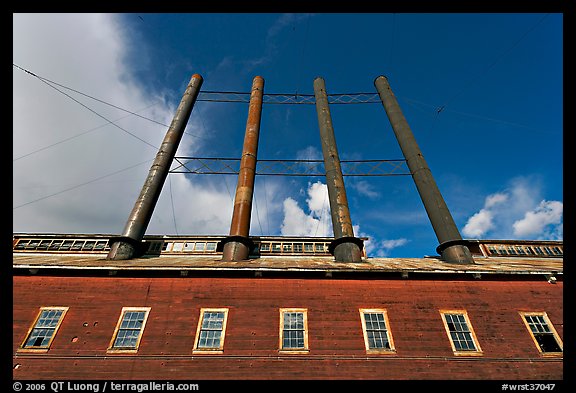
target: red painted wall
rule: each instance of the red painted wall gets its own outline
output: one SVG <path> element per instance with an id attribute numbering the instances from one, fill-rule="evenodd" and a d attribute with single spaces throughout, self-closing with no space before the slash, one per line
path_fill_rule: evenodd
<path id="1" fill-rule="evenodd" d="M 531 380 L 563 379 L 562 359 L 541 357 L 521 318 L 518 311 L 545 311 L 561 337 L 563 333 L 562 281 L 552 285 L 544 281 L 490 281 L 393 280 L 278 278 L 177 278 L 64 277 L 14 276 L 13 281 L 13 377 L 17 379 L 182 379 L 191 380 L 214 379 L 513 379 Z M 122 307 L 152 307 L 138 351 L 135 355 L 106 354 Z M 20 353 L 18 349 L 41 306 L 66 306 L 70 308 L 48 352 L 39 354 Z M 200 308 L 228 308 L 229 313 L 223 354 L 203 355 L 192 354 Z M 278 354 L 279 309 L 287 307 L 308 308 L 309 354 Z M 392 355 L 366 355 L 358 308 L 386 308 L 397 354 Z M 466 309 L 483 352 L 481 357 L 454 356 L 438 309 Z"/>

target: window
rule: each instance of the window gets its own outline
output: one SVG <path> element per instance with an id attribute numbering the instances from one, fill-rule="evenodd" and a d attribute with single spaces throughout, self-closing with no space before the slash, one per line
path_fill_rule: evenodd
<path id="1" fill-rule="evenodd" d="M 561 339 L 550 321 L 546 313 L 542 312 L 520 312 L 520 314 L 537 347 L 541 354 L 546 355 L 555 355 L 562 354 L 563 351 Z"/>
<path id="2" fill-rule="evenodd" d="M 389 324 L 386 310 L 380 309 L 360 309 L 360 313 L 362 324 L 365 345 L 367 353 L 395 353 L 394 344 L 389 329 Z"/>
<path id="3" fill-rule="evenodd" d="M 201 352 L 222 353 L 224 344 L 224 339 L 227 321 L 228 309 L 226 308 L 220 308 L 216 309 L 200 309 L 200 319 L 198 325 L 194 347 L 194 352 Z"/>
<path id="4" fill-rule="evenodd" d="M 142 336 L 150 308 L 145 308 L 123 307 L 115 332 L 108 351 L 137 352 Z"/>
<path id="5" fill-rule="evenodd" d="M 280 351 L 290 353 L 299 353 L 308 351 L 307 313 L 307 309 L 288 309 L 284 308 L 280 310 L 280 336 L 279 345 Z"/>
<path id="6" fill-rule="evenodd" d="M 478 344 L 466 311 L 456 310 L 457 311 L 450 310 L 448 311 L 440 311 L 451 345 L 455 355 L 482 355 L 481 350 Z"/>
<path id="7" fill-rule="evenodd" d="M 68 307 L 41 307 L 39 312 L 23 343 L 21 345 L 20 349 L 24 350 L 45 352 L 49 349 L 58 329 L 59 328 L 68 309 Z"/>

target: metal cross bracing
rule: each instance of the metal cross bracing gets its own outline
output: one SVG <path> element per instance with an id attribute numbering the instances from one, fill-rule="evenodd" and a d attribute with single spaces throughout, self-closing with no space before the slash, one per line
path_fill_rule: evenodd
<path id="1" fill-rule="evenodd" d="M 169 173 L 202 174 L 239 174 L 240 158 L 221 158 L 187 157 L 182 156 L 174 158 L 175 167 L 171 169 Z M 261 159 L 257 161 L 256 175 L 279 176 L 325 176 L 324 160 L 269 160 Z M 411 174 L 406 165 L 406 159 L 393 159 L 389 160 L 340 160 L 343 176 L 404 176 Z"/>
<path id="2" fill-rule="evenodd" d="M 206 91 L 201 91 L 196 101 L 217 102 L 248 103 L 250 100 L 250 92 L 228 92 Z M 263 104 L 315 104 L 315 96 L 312 94 L 301 94 L 275 93 L 273 94 L 263 94 Z M 327 94 L 329 104 L 354 104 L 377 103 L 381 103 L 377 93 L 347 93 L 343 94 Z"/>

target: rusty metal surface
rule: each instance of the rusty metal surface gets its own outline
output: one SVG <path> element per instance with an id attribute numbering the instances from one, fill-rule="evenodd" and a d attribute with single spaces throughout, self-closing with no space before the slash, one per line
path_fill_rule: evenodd
<path id="1" fill-rule="evenodd" d="M 333 128 L 324 79 L 319 77 L 314 80 L 314 91 L 316 99 L 316 107 L 326 174 L 326 180 L 328 191 L 328 196 L 335 239 L 346 237 L 354 237 L 353 228 L 350 215 L 344 181 Z M 334 249 L 334 256 L 337 261 L 344 261 L 359 262 L 361 259 L 361 252 L 358 246 L 354 243 L 345 242 Z"/>
<path id="2" fill-rule="evenodd" d="M 191 78 L 164 139 L 152 165 L 143 186 L 126 223 L 123 232 L 123 236 L 138 242 L 142 240 L 161 192 L 164 183 L 169 171 L 171 163 L 175 155 L 200 89 L 203 79 L 199 74 L 194 74 Z M 113 259 L 130 259 L 135 251 L 129 242 L 116 242 L 111 248 L 108 258 Z"/>
<path id="3" fill-rule="evenodd" d="M 255 259 L 232 262 L 222 261 L 218 255 L 163 255 L 152 258 L 134 258 L 127 264 L 105 259 L 103 255 L 88 254 L 13 253 L 13 268 L 27 269 L 40 268 L 67 269 L 124 270 L 238 270 L 287 271 L 379 272 L 436 273 L 536 274 L 563 274 L 563 258 L 481 257 L 475 257 L 475 264 L 456 264 L 448 263 L 437 257 L 415 258 L 365 258 L 360 262 L 340 262 L 329 256 L 265 256 Z"/>
<path id="4" fill-rule="evenodd" d="M 389 85 L 387 78 L 383 76 L 379 76 L 374 83 L 382 102 L 397 140 L 405 158 L 426 211 L 440 244 L 463 239 L 442 196 L 412 132 Z M 443 257 L 449 262 L 464 263 L 474 263 L 469 251 L 466 246 L 458 245 L 443 253 Z M 460 249 L 456 252 L 454 248 Z"/>
<path id="5" fill-rule="evenodd" d="M 230 230 L 230 236 L 239 236 L 248 237 L 249 235 L 252 206 L 257 159 L 258 143 L 261 120 L 264 82 L 264 78 L 256 76 L 253 81 L 244 141 L 239 173 L 234 203 L 233 213 Z M 223 256 L 223 260 L 233 261 L 247 259 L 250 250 L 244 244 L 236 242 L 229 242 L 224 245 Z"/>
<path id="6" fill-rule="evenodd" d="M 326 175 L 326 180 L 331 211 L 331 215 L 335 238 L 348 237 L 354 236 L 348 205 L 347 197 L 334 132 L 326 91 L 325 82 L 321 77 L 314 80 L 314 90 L 316 98 L 316 105 L 318 121 Z"/>

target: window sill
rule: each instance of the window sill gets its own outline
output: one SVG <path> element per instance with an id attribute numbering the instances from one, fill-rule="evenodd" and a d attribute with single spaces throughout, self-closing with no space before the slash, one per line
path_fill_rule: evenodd
<path id="1" fill-rule="evenodd" d="M 307 354 L 309 353 L 309 349 L 279 349 L 278 352 L 280 354 Z"/>

